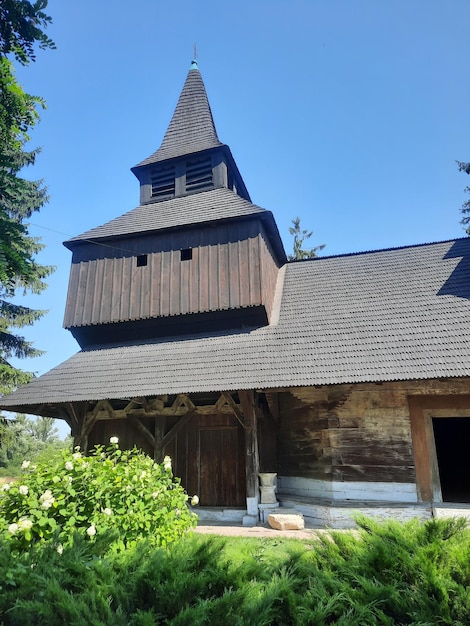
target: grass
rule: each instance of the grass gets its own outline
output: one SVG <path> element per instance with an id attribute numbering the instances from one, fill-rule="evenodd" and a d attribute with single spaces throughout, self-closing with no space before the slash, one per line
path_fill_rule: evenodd
<path id="1" fill-rule="evenodd" d="M 28 626 L 75 624 L 148 626 L 157 624 L 184 625 L 221 624 L 225 626 L 252 625 L 327 625 L 354 626 L 407 624 L 417 626 L 444 624 L 462 626 L 470 624 L 470 532 L 460 520 L 379 524 L 362 518 L 360 533 L 332 533 L 331 538 L 308 541 L 279 538 L 226 538 L 191 534 L 167 550 L 156 550 L 143 541 L 134 549 L 116 554 L 110 547 L 112 538 L 103 537 L 94 542 L 79 539 L 60 555 L 54 545 L 33 548 L 27 554 L 11 555 L 7 541 L 0 544 L 0 624 Z"/>

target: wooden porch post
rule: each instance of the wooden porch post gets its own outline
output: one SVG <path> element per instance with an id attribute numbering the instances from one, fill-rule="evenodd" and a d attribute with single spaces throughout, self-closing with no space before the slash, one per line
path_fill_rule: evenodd
<path id="1" fill-rule="evenodd" d="M 248 516 L 258 516 L 259 492 L 259 478 L 258 480 L 259 468 L 258 433 L 258 423 L 255 405 L 255 397 L 253 391 L 239 391 L 239 398 L 244 418 L 245 428 L 246 479 L 247 509 Z"/>
<path id="2" fill-rule="evenodd" d="M 74 403 L 69 403 L 64 406 L 64 411 L 69 419 L 67 420 L 71 428 L 71 434 L 73 437 L 73 447 L 80 446 L 81 451 L 85 453 L 88 451 L 88 436 L 93 426 L 95 420 L 87 416 L 88 404 L 85 402 L 78 402 Z"/>
<path id="3" fill-rule="evenodd" d="M 164 458 L 164 446 L 165 424 L 166 420 L 164 416 L 158 414 L 155 418 L 155 430 L 154 428 L 155 437 L 154 460 L 158 463 L 162 463 Z"/>

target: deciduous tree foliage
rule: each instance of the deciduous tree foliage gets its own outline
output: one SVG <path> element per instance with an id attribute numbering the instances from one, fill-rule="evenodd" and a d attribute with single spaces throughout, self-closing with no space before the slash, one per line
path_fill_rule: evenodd
<path id="1" fill-rule="evenodd" d="M 40 49 L 55 48 L 54 42 L 42 30 L 51 23 L 51 18 L 42 11 L 47 7 L 48 0 L 38 0 L 34 3 L 27 0 L 0 0 L 0 50 L 3 55 L 12 53 L 19 62 L 24 65 L 35 60 L 34 45 L 38 44 Z"/>
<path id="2" fill-rule="evenodd" d="M 45 106 L 41 98 L 27 94 L 16 80 L 13 64 L 8 55 L 24 66 L 35 59 L 34 50 L 35 43 L 41 48 L 53 48 L 54 44 L 42 30 L 51 20 L 43 11 L 47 4 L 47 0 L 32 2 L 25 0 L 0 0 L 0 393 L 5 393 L 28 381 L 33 375 L 13 367 L 9 361 L 12 357 L 26 358 L 40 354 L 30 343 L 16 333 L 18 329 L 32 324 L 45 313 L 10 302 L 19 289 L 37 294 L 45 288 L 44 280 L 51 272 L 53 268 L 38 264 L 34 257 L 43 247 L 40 242 L 29 234 L 27 220 L 47 202 L 47 192 L 42 181 L 32 181 L 22 176 L 24 168 L 34 164 L 39 149 L 27 150 L 26 145 L 30 138 L 29 132 L 39 120 L 38 108 Z"/>
<path id="3" fill-rule="evenodd" d="M 0 419 L 0 473 L 9 476 L 17 476 L 20 472 L 22 462 L 27 459 L 34 461 L 44 454 L 52 454 L 70 444 L 70 441 L 60 441 L 58 434 L 58 430 L 55 426 L 55 419 L 47 417 L 39 417 L 32 419 L 22 414 L 17 414 L 15 420 Z"/>
<path id="4" fill-rule="evenodd" d="M 461 211 L 463 215 L 461 222 L 466 228 L 467 235 L 470 235 L 470 200 L 468 200 L 461 206 Z M 470 162 L 461 162 L 457 161 L 459 171 L 462 171 L 470 175 Z M 468 193 L 470 193 L 470 186 L 468 186 L 464 189 Z"/>
<path id="5" fill-rule="evenodd" d="M 303 249 L 303 245 L 304 241 L 312 236 L 313 232 L 301 228 L 300 223 L 300 218 L 297 217 L 292 221 L 293 227 L 289 227 L 289 233 L 294 237 L 293 246 L 293 254 L 288 255 L 289 260 L 299 260 L 313 258 L 318 256 L 317 252 L 325 247 L 325 244 L 320 245 L 310 249 Z"/>

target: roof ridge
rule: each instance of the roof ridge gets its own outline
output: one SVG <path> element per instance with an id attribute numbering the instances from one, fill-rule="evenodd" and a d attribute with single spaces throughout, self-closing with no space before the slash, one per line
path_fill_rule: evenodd
<path id="1" fill-rule="evenodd" d="M 392 251 L 438 245 L 448 243 L 462 241 L 468 239 L 468 237 L 458 237 L 431 242 L 427 242 L 382 248 L 359 251 L 346 253 L 342 253 L 323 256 L 318 256 L 313 258 L 293 259 L 288 261 L 289 264 L 296 264 L 337 258 L 357 256 Z"/>

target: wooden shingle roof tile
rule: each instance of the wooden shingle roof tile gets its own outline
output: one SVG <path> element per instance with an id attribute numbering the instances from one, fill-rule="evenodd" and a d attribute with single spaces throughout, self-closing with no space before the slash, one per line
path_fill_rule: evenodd
<path id="1" fill-rule="evenodd" d="M 296 262 L 287 264 L 279 320 L 276 325 L 235 333 L 221 333 L 204 336 L 180 337 L 83 351 L 13 394 L 0 400 L 1 408 L 24 411 L 30 405 L 179 393 L 405 380 L 470 376 L 470 237 L 459 240 Z"/>
<path id="2" fill-rule="evenodd" d="M 218 138 L 211 110 L 202 78 L 196 63 L 193 61 L 181 93 L 172 118 L 161 145 L 157 151 L 138 164 L 136 168 L 176 157 L 193 153 L 223 145 Z"/>
<path id="3" fill-rule="evenodd" d="M 206 223 L 216 221 L 259 214 L 272 215 L 270 212 L 242 198 L 231 190 L 224 188 L 219 188 L 191 195 L 178 197 L 161 202 L 150 203 L 138 207 L 100 226 L 94 228 L 68 240 L 65 245 L 83 240 L 98 239 L 121 236 Z"/>

